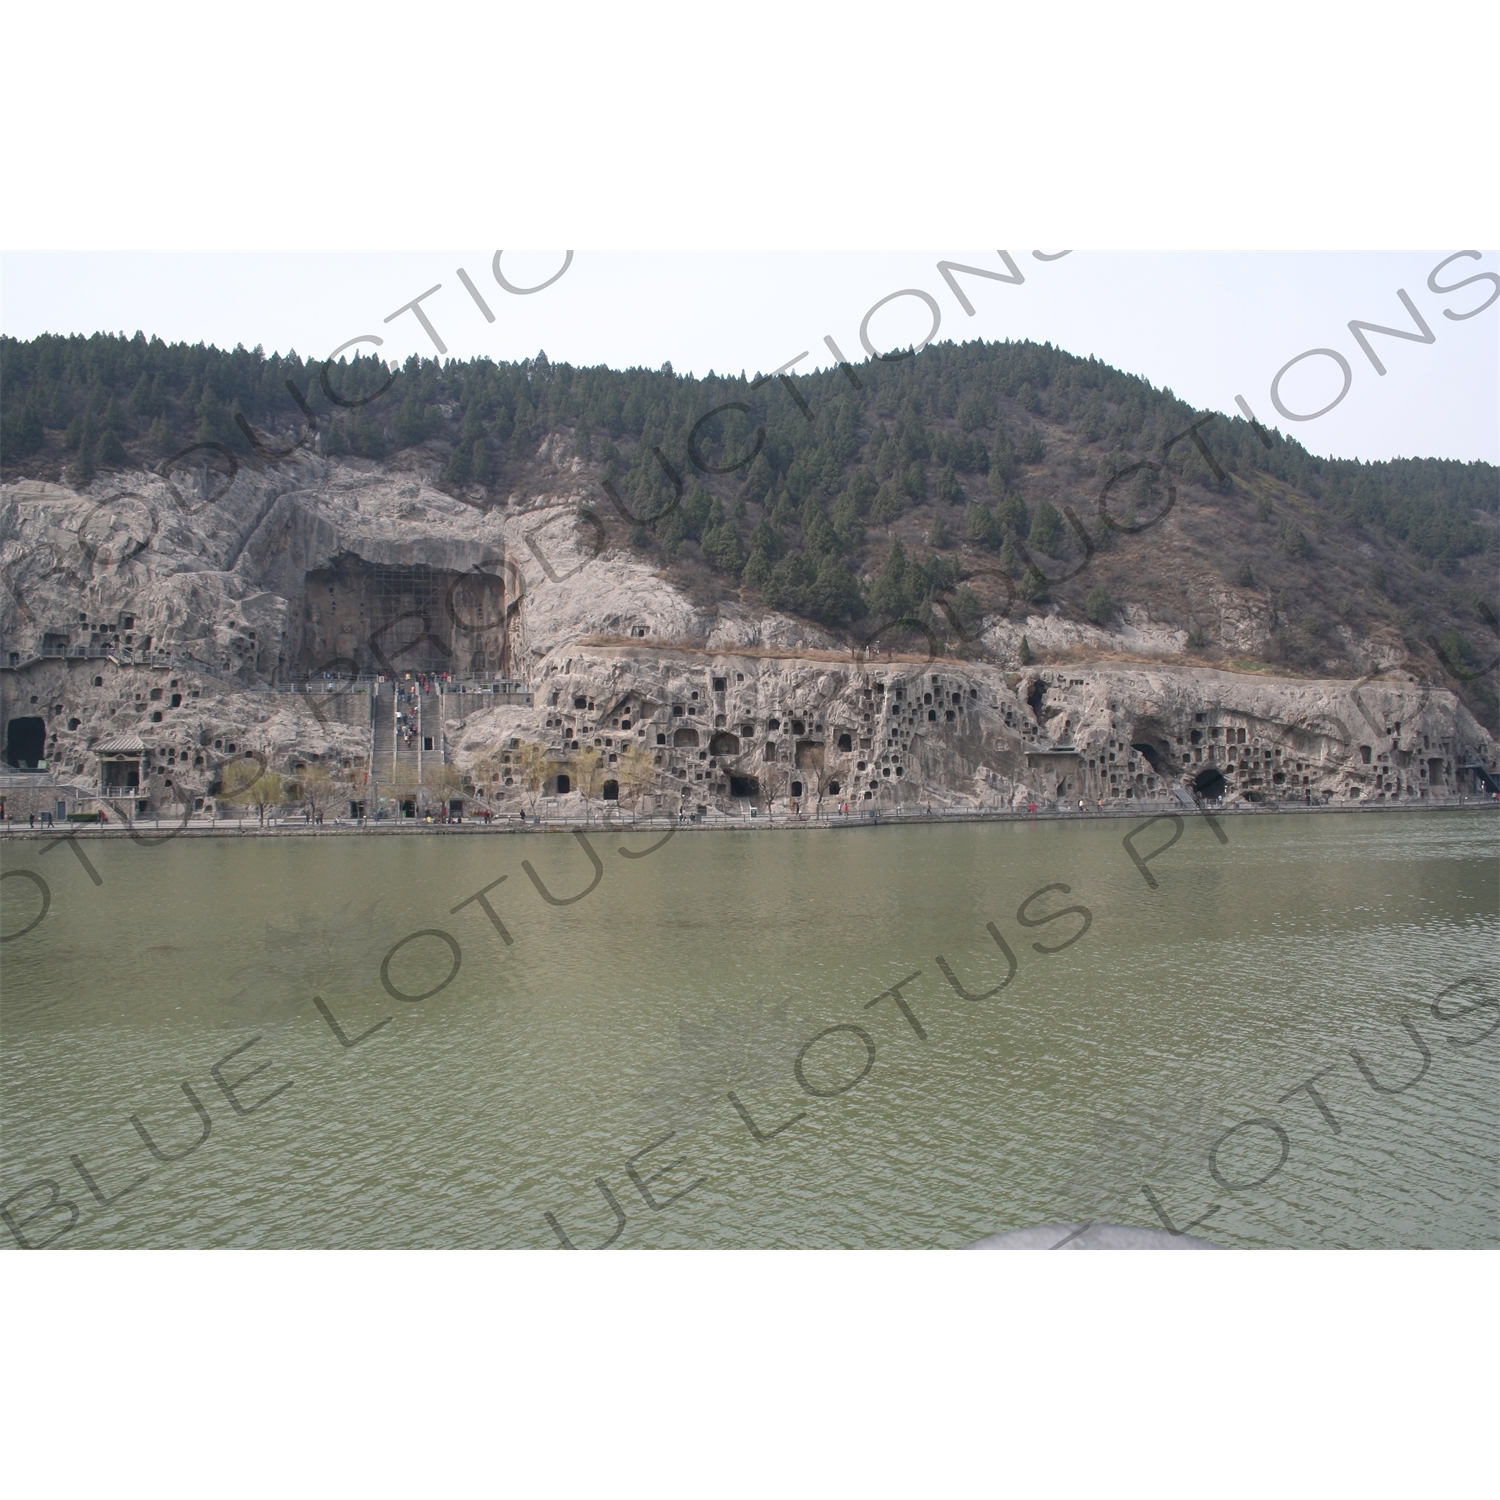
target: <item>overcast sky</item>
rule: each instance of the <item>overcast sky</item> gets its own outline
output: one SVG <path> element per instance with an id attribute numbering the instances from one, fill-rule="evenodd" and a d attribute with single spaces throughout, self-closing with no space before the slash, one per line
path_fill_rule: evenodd
<path id="1" fill-rule="evenodd" d="M 996 249 L 864 253 L 576 252 L 564 273 L 542 290 L 518 296 L 495 280 L 493 250 L 372 253 L 7 253 L 0 264 L 0 329 L 13 336 L 143 330 L 167 340 L 253 346 L 320 357 L 359 334 L 379 336 L 386 359 L 439 351 L 413 312 L 387 316 L 436 285 L 420 306 L 450 355 L 519 359 L 538 352 L 576 364 L 672 366 L 679 372 L 774 370 L 803 353 L 800 371 L 830 364 L 829 337 L 851 359 L 863 358 L 860 327 L 871 307 L 893 292 L 922 291 L 937 305 L 939 340 L 1031 338 L 1099 359 L 1172 389 L 1195 407 L 1235 412 L 1239 395 L 1264 425 L 1280 427 L 1318 454 L 1373 459 L 1410 455 L 1500 461 L 1500 298 L 1467 319 L 1500 289 L 1500 256 L 1454 258 L 1434 279 L 1443 287 L 1486 272 L 1490 278 L 1445 295 L 1429 289 L 1429 275 L 1463 246 L 1416 252 L 1334 253 L 1073 253 L 1043 261 L 1027 247 L 1007 251 L 1020 283 L 952 273 L 975 312 L 968 315 L 937 265 L 945 259 L 1010 277 L 1012 271 Z M 1325 416 L 1293 422 L 1275 409 L 1270 386 L 1283 366 L 1312 349 L 1332 350 L 1348 363 L 1347 393 Z M 1339 397 L 1346 375 L 1333 356 L 1318 353 L 1293 365 L 1276 392 L 1289 413 L 1314 413 Z M 880 352 L 928 337 L 935 315 L 924 298 L 896 297 L 872 315 L 865 335 Z M 560 251 L 504 253 L 499 273 L 517 289 L 548 281 L 566 261 Z M 1347 325 L 1354 320 L 1420 333 L 1398 293 L 1404 290 L 1434 338 L 1430 344 L 1369 333 L 1383 376 Z M 462 268 L 494 318 L 489 322 L 457 273 Z"/>

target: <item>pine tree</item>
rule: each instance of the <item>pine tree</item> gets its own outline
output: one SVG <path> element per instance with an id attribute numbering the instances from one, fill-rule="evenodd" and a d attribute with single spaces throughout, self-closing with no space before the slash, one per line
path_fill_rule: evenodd
<path id="1" fill-rule="evenodd" d="M 95 475 L 95 450 L 98 438 L 95 420 L 92 415 L 85 414 L 79 427 L 77 453 L 68 471 L 70 477 L 76 485 L 87 485 Z"/>
<path id="2" fill-rule="evenodd" d="M 955 617 L 964 630 L 971 633 L 981 621 L 983 612 L 978 598 L 968 586 L 964 584 L 954 592 L 951 606 Z"/>
<path id="3" fill-rule="evenodd" d="M 865 531 L 858 504 L 850 491 L 846 490 L 834 504 L 833 523 L 845 549 L 850 552 L 858 551 L 865 541 Z"/>
<path id="4" fill-rule="evenodd" d="M 1045 576 L 1034 563 L 1023 574 L 1018 585 L 1017 592 L 1022 600 L 1035 603 L 1045 602 L 1049 597 L 1049 584 Z"/>
<path id="5" fill-rule="evenodd" d="M 41 422 L 33 405 L 29 401 L 18 415 L 6 418 L 0 428 L 0 446 L 6 461 L 18 459 L 40 450 L 45 444 L 45 435 Z"/>
<path id="6" fill-rule="evenodd" d="M 130 409 L 136 415 L 143 418 L 153 415 L 151 396 L 152 379 L 143 372 L 136 383 L 129 398 Z"/>
<path id="7" fill-rule="evenodd" d="M 768 496 L 774 483 L 775 475 L 764 453 L 760 453 L 751 463 L 746 474 L 744 483 L 741 488 L 741 493 L 746 502 L 752 504 L 761 502 Z"/>
<path id="8" fill-rule="evenodd" d="M 77 486 L 85 486 L 91 481 L 95 473 L 93 451 L 95 446 L 90 442 L 85 442 L 80 445 L 79 450 L 68 470 L 69 476 Z"/>
<path id="9" fill-rule="evenodd" d="M 824 558 L 820 565 L 816 581 L 809 590 L 809 614 L 826 624 L 834 624 L 859 613 L 863 604 L 857 581 L 839 557 L 831 555 Z"/>
<path id="10" fill-rule="evenodd" d="M 904 506 L 904 494 L 892 481 L 888 480 L 879 490 L 870 508 L 870 520 L 879 525 L 887 525 L 899 516 Z"/>
<path id="11" fill-rule="evenodd" d="M 655 528 L 658 539 L 668 559 L 675 558 L 681 543 L 689 538 L 689 528 L 680 505 L 672 510 L 662 518 Z"/>
<path id="12" fill-rule="evenodd" d="M 849 482 L 846 492 L 853 502 L 861 515 L 867 514 L 871 502 L 879 491 L 879 485 L 873 473 L 868 468 L 861 468 L 856 470 Z"/>
<path id="13" fill-rule="evenodd" d="M 764 552 L 759 549 L 751 553 L 742 573 L 742 581 L 746 587 L 763 592 L 772 577 L 772 566 Z"/>
<path id="14" fill-rule="evenodd" d="M 688 492 L 681 506 L 689 535 L 701 541 L 718 523 L 722 516 L 722 510 L 707 489 L 700 483 L 693 486 Z"/>
<path id="15" fill-rule="evenodd" d="M 959 425 L 965 433 L 971 433 L 992 424 L 994 414 L 993 402 L 982 397 L 977 393 L 971 393 L 958 404 L 956 415 Z"/>
<path id="16" fill-rule="evenodd" d="M 1033 662 L 1034 658 L 1027 636 L 1023 635 L 1019 646 L 1018 657 L 1020 664 L 1024 666 L 1029 665 Z"/>
<path id="17" fill-rule="evenodd" d="M 898 536 L 893 538 L 890 549 L 879 573 L 870 587 L 869 600 L 871 611 L 886 620 L 903 617 L 909 614 L 914 604 L 908 585 L 908 564 L 903 544 Z"/>
<path id="18" fill-rule="evenodd" d="M 1062 528 L 1061 517 L 1049 501 L 1044 497 L 1038 504 L 1027 539 L 1031 545 L 1050 555 L 1055 555 L 1062 539 Z"/>
<path id="19" fill-rule="evenodd" d="M 1015 449 L 1008 436 L 1002 431 L 998 436 L 989 463 L 989 489 L 998 496 L 1005 493 L 1016 477 L 1019 465 Z"/>
<path id="20" fill-rule="evenodd" d="M 1108 551 L 1114 546 L 1114 530 L 1109 524 L 1105 511 L 1101 508 L 1096 515 L 1092 528 L 1092 540 L 1096 551 Z"/>
<path id="21" fill-rule="evenodd" d="M 752 550 L 762 553 L 772 564 L 785 555 L 787 548 L 785 537 L 777 527 L 767 518 L 763 517 L 753 530 L 750 539 Z"/>
<path id="22" fill-rule="evenodd" d="M 970 540 L 990 550 L 1000 545 L 1004 534 L 988 504 L 981 503 L 970 508 L 967 520 L 967 529 Z"/>
<path id="23" fill-rule="evenodd" d="M 814 497 L 809 497 L 803 506 L 802 521 L 804 544 L 807 551 L 815 556 L 836 555 L 841 551 L 840 540 L 823 511 L 822 507 Z"/>
<path id="24" fill-rule="evenodd" d="M 746 561 L 744 546 L 738 533 L 729 522 L 725 521 L 702 538 L 702 550 L 710 565 L 718 571 L 738 575 L 742 570 Z"/>
<path id="25" fill-rule="evenodd" d="M 1004 497 L 995 508 L 996 521 L 1002 532 L 1008 535 L 1020 536 L 1028 532 L 1030 527 L 1030 519 L 1025 505 L 1019 494 L 1011 493 Z"/>

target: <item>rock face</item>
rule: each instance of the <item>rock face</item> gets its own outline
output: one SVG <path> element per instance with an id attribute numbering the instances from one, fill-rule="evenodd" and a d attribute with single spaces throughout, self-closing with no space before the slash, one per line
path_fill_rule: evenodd
<path id="1" fill-rule="evenodd" d="M 1183 663 L 1184 632 L 1135 608 L 1111 631 L 1041 612 L 985 617 L 962 660 L 909 649 L 895 655 L 854 648 L 805 621 L 731 602 L 700 606 L 628 548 L 588 504 L 593 487 L 576 459 L 541 462 L 527 490 L 485 510 L 436 489 L 428 475 L 309 456 L 294 464 L 234 475 L 114 475 L 84 492 L 30 480 L 0 490 L 1 730 L 12 767 L 46 766 L 79 802 L 104 784 L 144 811 L 210 799 L 224 762 L 250 751 L 283 773 L 320 761 L 348 779 L 350 799 L 373 800 L 396 769 L 392 723 L 370 679 L 424 675 L 434 687 L 422 700 L 432 758 L 453 765 L 504 811 L 522 802 L 521 744 L 537 740 L 554 752 L 544 796 L 576 797 L 566 759 L 592 744 L 603 758 L 603 797 L 632 795 L 614 774 L 626 745 L 645 747 L 655 765 L 655 786 L 633 790 L 655 808 L 744 810 L 771 802 L 827 813 L 837 804 L 999 809 L 1035 802 L 1301 798 L 1416 799 L 1474 790 L 1473 764 L 1496 770 L 1496 744 L 1454 696 L 1392 663 L 1364 680 L 1300 680 L 1215 670 Z M 142 740 L 136 783 L 100 742 L 134 734 Z M 1022 637 L 1033 650 L 1072 661 L 1023 666 Z M 1266 623 L 1247 616 L 1229 623 L 1249 641 Z"/>

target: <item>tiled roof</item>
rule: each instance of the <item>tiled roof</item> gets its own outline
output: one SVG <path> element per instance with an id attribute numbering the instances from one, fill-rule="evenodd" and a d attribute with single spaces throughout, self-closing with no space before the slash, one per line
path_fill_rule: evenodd
<path id="1" fill-rule="evenodd" d="M 133 733 L 127 733 L 108 737 L 98 742 L 91 747 L 94 754 L 141 754 L 147 749 L 140 736 Z"/>

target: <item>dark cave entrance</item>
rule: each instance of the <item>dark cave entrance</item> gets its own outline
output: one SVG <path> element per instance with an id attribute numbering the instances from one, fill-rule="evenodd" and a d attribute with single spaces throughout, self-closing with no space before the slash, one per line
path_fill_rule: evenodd
<path id="1" fill-rule="evenodd" d="M 33 716 L 11 718 L 7 726 L 5 751 L 7 763 L 14 768 L 36 769 L 37 763 L 45 757 L 46 735 L 45 723 L 42 718 Z"/>
<path id="2" fill-rule="evenodd" d="M 1229 784 L 1217 766 L 1208 766 L 1195 777 L 1192 784 L 1195 791 L 1200 795 L 1210 800 L 1219 799 L 1226 791 Z"/>
<path id="3" fill-rule="evenodd" d="M 1154 745 L 1144 742 L 1132 742 L 1131 748 L 1142 756 L 1156 773 L 1160 775 L 1166 774 L 1163 768 L 1164 754 Z"/>

